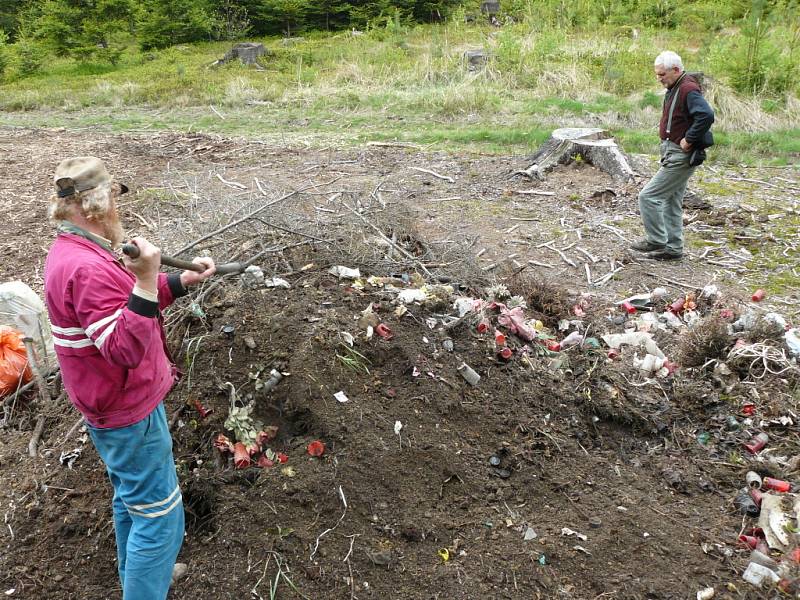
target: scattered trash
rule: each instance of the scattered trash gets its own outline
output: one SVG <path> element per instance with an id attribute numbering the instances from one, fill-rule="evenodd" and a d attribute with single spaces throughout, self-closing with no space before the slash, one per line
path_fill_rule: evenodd
<path id="1" fill-rule="evenodd" d="M 446 338 L 442 341 L 442 345 L 444 349 L 448 352 L 453 352 L 454 348 L 454 344 L 452 339 L 448 338 Z"/>
<path id="2" fill-rule="evenodd" d="M 193 399 L 193 405 L 199 414 L 201 419 L 205 419 L 209 414 L 213 413 L 213 408 L 207 408 L 203 406 L 199 399 Z"/>
<path id="3" fill-rule="evenodd" d="M 269 288 L 291 289 L 291 284 L 283 278 L 274 277 L 265 281 L 265 286 Z"/>
<path id="4" fill-rule="evenodd" d="M 28 363 L 27 356 L 22 333 L 8 326 L 0 326 L 0 397 L 10 393 L 16 389 L 21 379 L 23 384 L 31 379 L 32 373 Z"/>
<path id="5" fill-rule="evenodd" d="M 416 302 L 422 303 L 429 297 L 425 290 L 412 288 L 410 289 L 403 290 L 397 295 L 396 300 L 398 303 L 405 304 L 410 304 Z"/>
<path id="6" fill-rule="evenodd" d="M 766 294 L 765 290 L 761 289 L 758 289 L 752 294 L 751 299 L 754 302 L 759 302 L 763 300 L 765 298 Z"/>
<path id="7" fill-rule="evenodd" d="M 256 349 L 257 345 L 254 338 L 252 336 L 248 335 L 243 338 L 243 341 L 246 347 L 252 350 Z"/>
<path id="8" fill-rule="evenodd" d="M 739 492 L 734 500 L 734 504 L 739 512 L 743 515 L 746 515 L 752 517 L 757 517 L 760 512 L 760 508 L 751 495 L 750 488 L 743 488 Z"/>
<path id="9" fill-rule="evenodd" d="M 663 352 L 660 350 L 650 334 L 646 332 L 630 332 L 632 333 L 614 334 L 607 334 L 600 337 L 610 348 L 617 349 L 624 345 L 629 345 L 637 347 L 644 347 L 647 353 L 655 356 L 659 358 L 666 358 Z"/>
<path id="10" fill-rule="evenodd" d="M 256 288 L 263 284 L 265 280 L 265 276 L 262 269 L 255 265 L 251 265 L 246 268 L 242 274 L 242 280 L 245 285 L 252 288 Z"/>
<path id="11" fill-rule="evenodd" d="M 538 535 L 533 528 L 529 527 L 527 527 L 524 533 L 523 538 L 524 541 L 530 541 L 535 539 L 539 536 Z"/>
<path id="12" fill-rule="evenodd" d="M 790 355 L 800 360 L 800 329 L 796 328 L 793 328 L 786 331 L 784 336 L 786 344 L 788 347 Z"/>
<path id="13" fill-rule="evenodd" d="M 509 348 L 507 347 L 503 347 L 499 349 L 498 349 L 497 353 L 500 358 L 504 360 L 510 360 L 513 355 L 513 351 Z"/>
<path id="14" fill-rule="evenodd" d="M 777 583 L 781 578 L 772 570 L 754 562 L 750 562 L 743 575 L 743 579 L 752 585 L 759 587 L 766 581 L 769 583 Z"/>
<path id="15" fill-rule="evenodd" d="M 761 489 L 762 485 L 762 480 L 761 476 L 757 473 L 753 471 L 750 471 L 746 473 L 745 479 L 748 487 L 751 488 Z"/>
<path id="16" fill-rule="evenodd" d="M 234 337 L 235 333 L 235 327 L 232 325 L 223 325 L 220 330 L 223 335 L 230 341 L 232 341 Z"/>
<path id="17" fill-rule="evenodd" d="M 476 372 L 468 365 L 466 363 L 462 363 L 457 369 L 464 379 L 472 386 L 476 386 L 480 380 L 480 375 Z"/>
<path id="18" fill-rule="evenodd" d="M 450 559 L 450 552 L 448 548 L 442 548 L 437 551 L 439 557 L 444 561 L 442 562 L 448 562 Z"/>
<path id="19" fill-rule="evenodd" d="M 374 331 L 377 335 L 386 340 L 393 339 L 394 335 L 391 329 L 383 323 L 379 323 L 374 329 Z"/>
<path id="20" fill-rule="evenodd" d="M 744 444 L 745 449 L 751 454 L 755 454 L 765 447 L 769 440 L 768 434 L 761 432 L 754 437 L 748 442 Z"/>
<path id="21" fill-rule="evenodd" d="M 620 305 L 621 308 L 628 314 L 635 314 L 637 311 L 637 307 L 632 304 L 631 302 L 627 301 L 623 301 Z"/>
<path id="22" fill-rule="evenodd" d="M 587 541 L 588 537 L 585 535 L 564 526 L 561 530 L 561 536 L 573 536 L 577 537 L 580 541 Z"/>
<path id="23" fill-rule="evenodd" d="M 696 595 L 696 600 L 710 600 L 714 598 L 715 594 L 715 590 L 712 586 L 698 591 Z"/>
<path id="24" fill-rule="evenodd" d="M 779 492 L 789 492 L 791 488 L 791 484 L 789 482 L 768 477 L 764 477 L 761 487 L 765 490 L 773 490 Z"/>
<path id="25" fill-rule="evenodd" d="M 492 455 L 489 459 L 489 464 L 492 466 L 496 467 L 500 465 L 501 463 L 501 458 L 496 455 Z"/>
<path id="26" fill-rule="evenodd" d="M 336 276 L 340 279 L 357 279 L 361 277 L 359 269 L 355 269 L 342 266 L 334 266 L 329 269 L 328 273 Z"/>
<path id="27" fill-rule="evenodd" d="M 399 436 L 403 427 L 403 425 L 400 420 L 396 420 L 394 426 L 394 433 Z"/>
<path id="28" fill-rule="evenodd" d="M 334 398 L 339 402 L 341 403 L 345 403 L 349 401 L 349 399 L 343 391 L 339 391 L 334 394 Z"/>
<path id="29" fill-rule="evenodd" d="M 69 451 L 62 451 L 59 458 L 59 463 L 63 466 L 67 466 L 67 468 L 71 470 L 76 460 L 81 456 L 82 452 L 82 448 L 76 448 Z"/>
<path id="30" fill-rule="evenodd" d="M 307 447 L 307 452 L 310 456 L 315 457 L 321 457 L 324 453 L 326 449 L 324 443 L 318 440 L 316 440 L 309 443 Z"/>

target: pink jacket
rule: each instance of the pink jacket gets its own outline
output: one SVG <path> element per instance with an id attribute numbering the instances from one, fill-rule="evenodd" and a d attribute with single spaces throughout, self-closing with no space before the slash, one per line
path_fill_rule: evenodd
<path id="1" fill-rule="evenodd" d="M 158 304 L 132 294 L 135 276 L 123 266 L 112 253 L 93 242 L 77 235 L 61 233 L 52 246 L 45 264 L 45 296 L 51 323 L 56 352 L 65 388 L 72 402 L 92 426 L 100 428 L 125 427 L 143 419 L 162 401 L 177 379 L 177 370 L 170 358 L 159 312 L 172 303 L 176 297 L 185 293 L 178 274 L 159 274 Z"/>

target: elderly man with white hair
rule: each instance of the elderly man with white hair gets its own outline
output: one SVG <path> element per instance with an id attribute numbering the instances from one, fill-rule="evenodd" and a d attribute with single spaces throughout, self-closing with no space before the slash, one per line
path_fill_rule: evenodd
<path id="1" fill-rule="evenodd" d="M 681 58 L 675 52 L 664 51 L 655 59 L 654 68 L 657 79 L 667 90 L 663 105 L 659 127 L 660 143 L 660 169 L 639 194 L 639 205 L 645 232 L 645 238 L 633 244 L 631 249 L 645 253 L 648 258 L 659 260 L 677 260 L 683 257 L 683 198 L 689 178 L 697 167 L 705 158 L 705 149 L 713 144 L 710 128 L 714 120 L 714 112 L 703 97 L 699 83 L 685 72 Z"/>
<path id="2" fill-rule="evenodd" d="M 58 226 L 58 236 L 48 255 L 45 267 L 45 293 L 62 380 L 70 400 L 83 415 L 94 444 L 105 465 L 114 490 L 113 513 L 123 600 L 165 600 L 184 533 L 184 511 L 163 401 L 179 375 L 167 349 L 161 311 L 186 292 L 186 287 L 204 281 L 216 271 L 211 258 L 196 258 L 204 272 L 160 273 L 160 250 L 141 236 L 131 240 L 140 250 L 137 259 L 121 258 L 114 252 L 124 238 L 116 206 L 118 196 L 129 189 L 113 180 L 100 159 L 93 157 L 77 157 L 63 160 L 56 169 L 49 215 Z"/>

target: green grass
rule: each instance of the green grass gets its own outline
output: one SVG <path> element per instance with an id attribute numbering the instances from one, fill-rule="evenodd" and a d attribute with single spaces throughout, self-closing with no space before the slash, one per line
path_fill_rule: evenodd
<path id="1" fill-rule="evenodd" d="M 124 52 L 118 65 L 77 63 L 67 59 L 48 60 L 42 72 L 32 77 L 7 79 L 0 87 L 0 125 L 84 127 L 93 126 L 114 131 L 141 130 L 185 130 L 311 141 L 353 143 L 371 140 L 402 140 L 442 149 L 499 153 L 531 152 L 554 128 L 568 126 L 600 126 L 610 129 L 628 152 L 657 152 L 656 126 L 662 97 L 652 75 L 653 48 L 672 47 L 684 53 L 691 68 L 710 68 L 703 53 L 683 51 L 684 38 L 677 33 L 643 29 L 637 39 L 611 27 L 582 32 L 532 29 L 523 22 L 498 29 L 455 22 L 442 25 L 420 26 L 398 33 L 379 29 L 358 37 L 346 32 L 331 35 L 313 34 L 290 46 L 275 38 L 262 40 L 269 50 L 261 72 L 235 63 L 219 67 L 210 66 L 230 47 L 226 42 L 176 46 L 162 51 L 143 53 L 131 48 Z M 800 110 L 790 101 L 740 99 L 721 84 L 716 146 L 711 153 L 711 161 L 788 164 L 800 157 Z M 486 67 L 469 72 L 463 59 L 464 50 L 484 47 L 491 56 Z M 760 131 L 755 125 L 762 114 L 769 117 L 769 131 Z M 712 35 L 697 42 L 714 43 Z M 226 117 L 216 116 L 211 106 Z"/>

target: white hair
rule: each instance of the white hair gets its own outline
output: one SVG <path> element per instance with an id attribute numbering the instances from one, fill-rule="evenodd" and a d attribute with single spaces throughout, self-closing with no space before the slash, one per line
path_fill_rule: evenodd
<path id="1" fill-rule="evenodd" d="M 654 66 L 660 66 L 667 70 L 677 67 L 680 71 L 684 70 L 682 59 L 678 54 L 672 51 L 663 51 L 655 58 Z"/>

